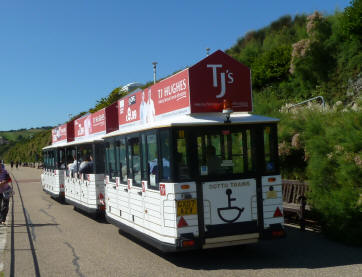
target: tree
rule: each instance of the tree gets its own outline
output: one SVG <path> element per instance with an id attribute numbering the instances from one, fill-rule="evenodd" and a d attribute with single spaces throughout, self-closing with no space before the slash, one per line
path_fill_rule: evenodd
<path id="1" fill-rule="evenodd" d="M 346 8 L 342 18 L 342 25 L 344 30 L 347 37 L 359 40 L 360 42 L 362 39 L 362 0 L 353 0 L 349 3 L 352 5 Z"/>
<path id="2" fill-rule="evenodd" d="M 272 50 L 265 52 L 256 59 L 252 66 L 252 71 L 253 85 L 260 88 L 271 84 L 276 81 L 280 82 L 287 77 L 290 64 L 291 56 L 291 45 L 282 45 Z"/>
<path id="3" fill-rule="evenodd" d="M 119 99 L 126 95 L 127 95 L 127 91 L 123 90 L 122 91 L 122 87 L 117 87 L 119 88 L 115 88 L 108 96 L 109 97 L 101 98 L 101 99 L 97 101 L 97 103 L 94 108 L 92 108 L 88 111 L 92 113 L 93 113 L 112 104 Z"/>

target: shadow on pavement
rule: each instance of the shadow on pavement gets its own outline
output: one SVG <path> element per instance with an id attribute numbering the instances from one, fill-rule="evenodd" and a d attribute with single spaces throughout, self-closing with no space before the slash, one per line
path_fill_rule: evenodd
<path id="1" fill-rule="evenodd" d="M 106 220 L 104 214 L 105 213 L 89 213 L 77 207 L 73 206 L 73 210 L 95 221 L 99 223 L 105 224 L 109 224 Z"/>
<path id="2" fill-rule="evenodd" d="M 177 266 L 190 269 L 202 270 L 233 269 L 257 269 L 280 268 L 305 268 L 309 269 L 331 267 L 358 264 L 362 264 L 362 248 L 352 247 L 328 240 L 321 234 L 307 231 L 303 232 L 297 229 L 286 227 L 287 237 L 283 239 L 267 241 L 263 241 L 257 244 L 248 245 L 224 248 L 166 254 L 162 253 L 130 236 L 121 232 L 120 233 L 143 247 L 169 261 Z"/>
<path id="3" fill-rule="evenodd" d="M 13 224 L 13 227 L 27 227 L 25 226 L 34 227 L 40 227 L 55 226 L 59 226 L 59 224 L 50 223 L 40 224 L 28 223 L 30 224 Z"/>

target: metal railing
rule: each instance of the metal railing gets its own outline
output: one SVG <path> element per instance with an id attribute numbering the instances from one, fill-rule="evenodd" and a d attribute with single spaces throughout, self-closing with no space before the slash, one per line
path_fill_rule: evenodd
<path id="1" fill-rule="evenodd" d="M 321 99 L 323 108 L 324 111 L 325 107 L 325 101 L 323 97 L 324 96 L 318 96 L 311 98 L 301 102 L 293 105 L 289 107 L 288 106 L 288 111 L 292 108 L 297 107 L 295 106 L 299 106 L 312 101 L 317 99 Z"/>

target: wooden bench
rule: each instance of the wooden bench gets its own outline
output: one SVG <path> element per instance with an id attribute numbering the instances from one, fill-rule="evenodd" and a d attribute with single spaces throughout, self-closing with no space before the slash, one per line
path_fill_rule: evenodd
<path id="1" fill-rule="evenodd" d="M 297 215 L 297 216 L 301 230 L 305 230 L 305 215 L 306 211 L 310 211 L 310 207 L 307 203 L 307 199 L 306 195 L 308 190 L 308 184 L 295 180 L 282 180 L 283 202 L 283 208 L 285 216 L 290 214 Z"/>

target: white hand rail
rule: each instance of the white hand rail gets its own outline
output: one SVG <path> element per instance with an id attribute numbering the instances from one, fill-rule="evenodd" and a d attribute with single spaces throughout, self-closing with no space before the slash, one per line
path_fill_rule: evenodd
<path id="1" fill-rule="evenodd" d="M 288 111 L 292 108 L 297 107 L 295 106 L 299 106 L 312 101 L 317 99 L 321 99 L 323 108 L 324 111 L 325 107 L 325 101 L 323 97 L 324 96 L 318 96 L 311 98 L 301 102 L 293 105 L 289 107 L 288 106 Z"/>

